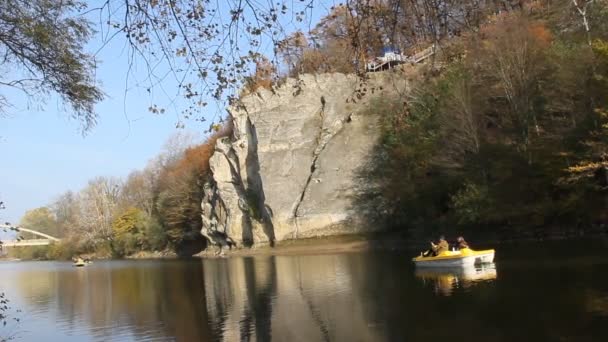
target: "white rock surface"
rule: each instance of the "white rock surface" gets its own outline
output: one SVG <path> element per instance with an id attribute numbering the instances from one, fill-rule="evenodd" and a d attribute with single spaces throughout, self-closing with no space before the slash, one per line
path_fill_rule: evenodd
<path id="1" fill-rule="evenodd" d="M 272 91 L 264 89 L 243 98 L 241 105 L 232 107 L 230 112 L 234 125 L 234 135 L 217 141 L 215 152 L 210 161 L 214 181 L 206 185 L 206 195 L 202 204 L 203 216 L 203 234 L 209 238 L 211 231 L 224 233 L 239 245 L 263 244 L 288 239 L 374 231 L 379 227 L 367 226 L 354 202 L 357 190 L 366 186 L 357 175 L 370 161 L 380 134 L 378 115 L 369 114 L 369 100 L 393 92 L 407 92 L 407 81 L 397 73 L 375 73 L 364 83 L 355 75 L 333 74 L 305 75 L 298 79 L 290 79 Z M 367 90 L 362 98 L 357 90 Z"/>

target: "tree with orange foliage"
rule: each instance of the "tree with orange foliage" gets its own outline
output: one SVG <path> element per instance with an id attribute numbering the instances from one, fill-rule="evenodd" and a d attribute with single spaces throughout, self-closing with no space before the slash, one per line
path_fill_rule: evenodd
<path id="1" fill-rule="evenodd" d="M 305 34 L 301 31 L 296 31 L 277 43 L 276 48 L 278 54 L 286 65 L 290 76 L 294 76 L 303 71 L 300 68 L 305 51 L 310 50 L 309 42 Z"/>
<path id="2" fill-rule="evenodd" d="M 265 89 L 269 89 L 273 86 L 274 79 L 276 76 L 276 68 L 269 59 L 262 55 L 256 62 L 256 67 L 254 75 L 246 79 L 246 83 L 245 88 L 248 93 L 252 93 L 261 88 Z"/>
<path id="3" fill-rule="evenodd" d="M 322 18 L 310 33 L 308 37 L 300 31 L 296 31 L 276 44 L 277 51 L 287 65 L 289 77 L 305 73 L 325 73 L 329 72 L 354 73 L 363 70 L 366 60 L 370 57 L 374 57 L 381 51 L 385 37 L 382 22 L 378 20 L 384 8 L 384 3 L 380 1 L 365 2 L 353 1 L 332 8 L 329 14 Z"/>
<path id="4" fill-rule="evenodd" d="M 232 131 L 231 125 L 228 124 L 208 138 L 204 143 L 186 150 L 181 158 L 164 170 L 159 177 L 159 192 L 157 202 L 157 208 L 159 216 L 166 230 L 170 242 L 178 248 L 184 242 L 203 239 L 199 232 L 202 227 L 200 207 L 204 195 L 203 186 L 210 176 L 210 168 L 209 161 L 213 153 L 217 139 L 230 135 Z"/>
<path id="5" fill-rule="evenodd" d="M 480 32 L 480 41 L 472 40 L 469 46 L 469 62 L 476 69 L 475 73 L 484 85 L 482 89 L 487 92 L 487 96 L 493 101 L 505 104 L 497 114 L 497 119 L 505 128 L 509 127 L 519 134 L 518 142 L 523 151 L 527 151 L 531 142 L 531 131 L 539 135 L 541 131 L 539 117 L 541 110 L 538 106 L 538 99 L 542 97 L 542 89 L 541 85 L 548 77 L 550 65 L 547 56 L 547 51 L 552 41 L 552 35 L 543 23 L 532 20 L 522 14 L 496 15 L 490 23 L 481 27 Z"/>

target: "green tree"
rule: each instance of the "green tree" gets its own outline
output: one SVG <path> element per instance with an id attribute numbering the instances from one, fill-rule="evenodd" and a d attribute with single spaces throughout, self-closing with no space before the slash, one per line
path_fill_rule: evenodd
<path id="1" fill-rule="evenodd" d="M 155 218 L 149 216 L 143 211 L 137 208 L 128 208 L 113 221 L 112 226 L 113 234 L 112 247 L 115 255 L 122 256 L 132 254 L 138 251 L 147 250 L 162 250 L 166 245 L 167 239 L 166 234 L 162 227 Z"/>
<path id="2" fill-rule="evenodd" d="M 39 100 L 41 96 L 52 92 L 60 95 L 64 102 L 70 105 L 75 118 L 81 121 L 85 130 L 92 127 L 96 122 L 97 116 L 94 110 L 94 104 L 103 99 L 103 94 L 96 84 L 94 78 L 95 59 L 83 50 L 92 33 L 91 24 L 81 17 L 74 15 L 86 5 L 76 0 L 58 1 L 34 0 L 32 1 L 0 1 L 0 51 L 2 55 L 0 66 L 3 70 L 10 71 L 0 73 L 0 88 L 5 87 L 18 89 L 34 100 Z M 5 111 L 10 102 L 8 98 L 0 92 L 0 112 Z"/>
<path id="3" fill-rule="evenodd" d="M 63 237 L 69 235 L 76 231 L 79 223 L 80 207 L 79 199 L 78 195 L 71 191 L 67 191 L 56 199 L 50 206 L 52 209 L 57 221 L 58 228 Z"/>
<path id="4" fill-rule="evenodd" d="M 112 248 L 114 253 L 120 256 L 131 254 L 138 250 L 142 250 L 145 242 L 144 231 L 144 227 L 145 216 L 143 212 L 136 208 L 129 208 L 115 219 L 112 224 L 113 237 Z"/>
<path id="5" fill-rule="evenodd" d="M 591 181 L 595 188 L 600 190 L 605 189 L 608 185 L 608 137 L 608 41 L 597 39 L 592 43 L 592 47 L 595 58 L 591 86 L 588 90 L 588 94 L 593 98 L 592 118 L 593 124 L 590 130 L 592 134 L 587 137 L 583 143 L 586 148 L 584 153 L 580 154 L 582 157 L 577 164 L 568 168 L 568 173 L 567 182 Z"/>
<path id="6" fill-rule="evenodd" d="M 56 219 L 53 213 L 49 207 L 45 207 L 38 208 L 26 211 L 20 221 L 19 226 L 22 227 L 27 228 L 45 233 L 55 237 L 59 237 L 62 236 Z"/>

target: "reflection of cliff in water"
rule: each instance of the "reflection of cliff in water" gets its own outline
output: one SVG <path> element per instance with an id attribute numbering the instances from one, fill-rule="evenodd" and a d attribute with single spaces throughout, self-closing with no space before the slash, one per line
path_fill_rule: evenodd
<path id="1" fill-rule="evenodd" d="M 412 271 L 405 260 L 389 254 L 339 254 L 315 256 L 256 257 L 183 261 L 137 261 L 97 263 L 83 269 L 63 267 L 53 270 L 42 268 L 18 273 L 16 281 L 23 297 L 31 300 L 29 311 L 41 311 L 45 317 L 56 317 L 58 330 L 88 329 L 88 334 L 102 340 L 118 340 L 132 334 L 137 339 L 156 338 L 183 341 L 357 341 L 398 340 L 417 335 L 420 329 L 402 327 L 405 322 L 417 322 L 422 317 L 440 319 L 441 311 L 434 307 L 435 295 L 428 288 L 429 284 L 451 291 L 454 286 L 465 287 L 484 277 L 496 277 L 495 268 L 479 273 L 446 273 L 436 269 L 426 273 L 416 272 L 416 281 L 412 281 Z"/>
<path id="2" fill-rule="evenodd" d="M 330 256 L 278 257 L 236 258 L 205 262 L 204 268 L 205 290 L 208 296 L 207 311 L 219 339 L 226 341 L 248 340 L 267 341 L 271 339 L 283 341 L 361 341 L 382 340 L 381 336 L 366 319 L 364 304 L 357 295 L 352 277 L 353 271 L 351 257 L 344 255 Z"/>
<path id="3" fill-rule="evenodd" d="M 26 311 L 39 313 L 57 321 L 57 330 L 66 332 L 81 331 L 100 340 L 120 340 L 130 335 L 138 339 L 156 338 L 183 341 L 266 341 L 270 340 L 317 341 L 341 340 L 352 341 L 383 340 L 385 326 L 374 324 L 375 301 L 371 300 L 377 290 L 373 284 L 381 278 L 368 279 L 378 261 L 368 255 L 340 255 L 240 258 L 182 261 L 145 261 L 99 262 L 82 269 L 71 268 L 66 264 L 50 268 L 40 267 L 18 273 L 14 281 L 22 297 L 29 302 Z"/>
<path id="4" fill-rule="evenodd" d="M 454 290 L 459 288 L 466 289 L 478 283 L 492 281 L 496 280 L 497 276 L 497 271 L 494 263 L 481 265 L 464 267 L 442 268 L 417 268 L 415 272 L 416 277 L 420 279 L 426 284 L 432 284 L 436 293 L 441 295 L 450 296 Z"/>

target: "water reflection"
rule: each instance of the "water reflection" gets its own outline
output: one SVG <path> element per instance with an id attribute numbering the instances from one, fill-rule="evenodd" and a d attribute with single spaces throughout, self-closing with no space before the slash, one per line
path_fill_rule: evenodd
<path id="1" fill-rule="evenodd" d="M 410 253 L 359 253 L 334 255 L 237 258 L 207 260 L 135 261 L 98 262 L 81 270 L 62 263 L 0 263 L 0 290 L 9 294 L 13 305 L 24 312 L 19 341 L 270 341 L 424 341 L 451 340 L 466 326 L 467 341 L 487 341 L 560 340 L 593 341 L 608 340 L 608 257 L 593 258 L 593 262 L 572 262 L 551 256 L 551 268 L 543 258 L 510 259 L 504 251 L 499 264 L 467 269 L 415 269 L 409 260 Z"/>
<path id="2" fill-rule="evenodd" d="M 365 308 L 354 292 L 357 288 L 353 282 L 351 265 L 347 256 L 310 256 L 306 257 L 280 257 L 229 259 L 205 263 L 204 267 L 205 291 L 208 295 L 207 310 L 211 319 L 219 340 L 230 341 L 248 340 L 269 341 L 271 337 L 277 340 L 316 341 L 358 340 L 369 341 L 383 339 L 368 325 Z"/>
<path id="3" fill-rule="evenodd" d="M 90 339 L 99 341 L 118 340 L 145 340 L 174 338 L 181 341 L 204 341 L 211 340 L 212 335 L 207 324 L 206 312 L 199 309 L 205 298 L 204 291 L 201 286 L 203 274 L 199 261 L 194 268 L 192 263 L 174 262 L 151 262 L 143 261 L 139 263 L 131 262 L 100 262 L 85 268 L 70 268 L 68 264 L 54 263 L 46 263 L 47 268 L 36 265 L 11 275 L 12 288 L 6 292 L 19 294 L 26 306 L 22 308 L 28 319 L 33 319 L 43 323 L 45 319 L 55 322 L 58 330 L 55 339 L 51 333 L 50 341 L 64 341 L 60 334 L 80 336 L 79 341 L 85 336 Z M 24 323 L 24 340 L 32 340 L 43 337 L 49 341 L 49 331 L 43 332 Z"/>
<path id="4" fill-rule="evenodd" d="M 415 271 L 415 276 L 420 279 L 426 284 L 432 284 L 436 294 L 447 296 L 452 295 L 453 291 L 458 288 L 466 289 L 480 282 L 491 282 L 497 279 L 497 272 L 495 263 L 488 263 L 490 264 L 474 265 L 463 267 L 441 268 L 417 268 Z"/>
<path id="5" fill-rule="evenodd" d="M 368 270 L 376 261 L 362 255 L 323 255 L 325 256 L 235 258 L 211 260 L 99 262 L 84 268 L 73 268 L 61 263 L 20 263 L 21 269 L 1 269 L 0 287 L 11 286 L 7 291 L 22 299 L 22 309 L 30 317 L 24 324 L 23 337 L 27 340 L 63 341 L 73 337 L 77 340 L 113 341 L 146 340 L 208 341 L 267 341 L 271 340 L 318 341 L 366 341 L 383 340 L 383 326 L 377 324 L 377 317 L 370 315 L 369 298 L 377 289 L 368 288 Z M 47 327 L 28 325 L 29 321 L 46 322 Z"/>

